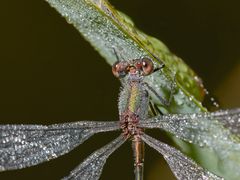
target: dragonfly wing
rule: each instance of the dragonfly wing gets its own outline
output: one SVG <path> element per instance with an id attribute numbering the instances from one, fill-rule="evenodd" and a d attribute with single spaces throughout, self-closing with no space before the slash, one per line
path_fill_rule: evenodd
<path id="1" fill-rule="evenodd" d="M 69 176 L 65 177 L 63 180 L 98 180 L 102 172 L 103 167 L 108 157 L 118 148 L 124 143 L 126 139 L 121 135 L 120 136 L 110 143 L 98 150 L 93 153 L 87 158 L 77 167 L 71 172 Z"/>
<path id="2" fill-rule="evenodd" d="M 55 158 L 68 152 L 86 140 L 95 133 L 100 132 L 109 131 L 119 129 L 119 126 L 117 122 L 100 122 L 86 121 L 84 122 L 80 122 L 60 124 L 46 126 L 42 125 L 0 125 L 0 171 L 19 169 L 31 166 L 36 165 L 45 161 Z"/>
<path id="3" fill-rule="evenodd" d="M 150 146 L 156 150 L 163 155 L 164 158 L 167 162 L 172 171 L 178 180 L 194 180 L 192 179 L 201 180 L 223 180 L 223 178 L 221 178 L 206 170 L 199 166 L 192 160 L 187 157 L 179 151 L 176 149 L 149 136 L 145 134 L 144 133 L 141 137 L 143 141 L 144 141 Z"/>
<path id="4" fill-rule="evenodd" d="M 240 109 L 234 109 L 230 110 L 225 110 L 209 113 L 187 114 L 172 114 L 161 116 L 157 116 L 140 122 L 140 127 L 147 128 L 160 128 L 169 132 L 186 141 L 203 146 L 205 145 L 209 147 L 217 148 L 219 143 L 219 142 L 226 143 L 229 141 L 231 134 L 235 134 L 236 136 L 240 136 Z"/>
<path id="5" fill-rule="evenodd" d="M 224 124 L 224 126 L 230 130 L 233 133 L 237 135 L 240 135 L 240 109 L 231 109 L 227 110 L 224 110 L 210 113 L 210 114 L 207 115 L 213 119 L 216 119 Z"/>

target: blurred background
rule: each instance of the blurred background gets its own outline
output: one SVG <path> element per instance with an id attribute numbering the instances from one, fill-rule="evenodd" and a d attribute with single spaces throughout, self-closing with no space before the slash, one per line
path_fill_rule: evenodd
<path id="1" fill-rule="evenodd" d="M 111 68 L 88 43 L 81 36 L 73 27 L 43 0 L 31 0 L 19 1 L 0 1 L 0 15 L 1 19 L 0 32 L 0 124 L 15 123 L 48 124 L 82 120 L 118 120 L 117 101 L 120 83 L 112 76 Z M 176 54 L 185 60 L 188 65 L 193 68 L 203 80 L 206 88 L 218 99 L 222 108 L 227 108 L 240 106 L 240 52 L 239 48 L 240 36 L 240 1 L 235 0 L 210 0 L 193 1 L 187 0 L 138 0 L 124 1 L 110 0 L 115 7 L 131 17 L 139 29 L 161 40 Z M 34 167 L 21 170 L 0 173 L 0 179 L 59 179 L 66 175 L 88 155 L 114 138 L 119 133 L 107 133 L 95 136 L 68 154 L 57 159 Z M 125 144 L 110 157 L 104 169 L 102 179 L 133 179 L 132 153 L 129 144 Z M 147 147 L 146 154 L 146 169 L 145 176 L 147 180 L 168 179 L 174 179 L 160 155 Z"/>

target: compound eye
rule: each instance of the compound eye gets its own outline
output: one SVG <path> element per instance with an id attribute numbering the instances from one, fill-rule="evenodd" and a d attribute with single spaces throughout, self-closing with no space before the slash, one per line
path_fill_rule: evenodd
<path id="1" fill-rule="evenodd" d="M 148 75 L 152 73 L 154 68 L 153 62 L 149 59 L 145 58 L 143 58 L 142 61 L 142 66 L 143 74 L 144 76 Z"/>
<path id="2" fill-rule="evenodd" d="M 129 65 L 128 63 L 124 61 L 119 61 L 121 62 L 117 62 L 113 64 L 112 68 L 112 72 L 114 76 L 118 78 L 122 78 L 127 74 L 128 70 L 127 70 Z"/>

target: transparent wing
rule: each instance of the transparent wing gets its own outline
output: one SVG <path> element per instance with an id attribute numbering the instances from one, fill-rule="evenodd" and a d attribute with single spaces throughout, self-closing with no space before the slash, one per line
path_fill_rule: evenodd
<path id="1" fill-rule="evenodd" d="M 163 155 L 164 158 L 167 162 L 172 171 L 178 180 L 223 180 L 223 178 L 221 178 L 215 175 L 199 166 L 192 160 L 188 158 L 183 154 L 179 151 L 174 148 L 167 145 L 145 134 L 144 133 L 141 137 L 143 141 L 144 141 L 150 146 L 156 150 Z"/>
<path id="2" fill-rule="evenodd" d="M 35 165 L 48 160 L 55 158 L 68 152 L 83 142 L 95 133 L 115 130 L 119 128 L 118 122 L 100 122 L 86 121 L 84 122 L 80 122 L 60 124 L 46 126 L 42 125 L 0 125 L 0 171 L 8 170 L 19 169 Z"/>
<path id="3" fill-rule="evenodd" d="M 228 110 L 224 110 L 211 113 L 207 116 L 209 116 L 213 119 L 216 119 L 224 124 L 224 126 L 230 130 L 233 133 L 239 136 L 240 134 L 240 109 L 232 109 Z"/>
<path id="4" fill-rule="evenodd" d="M 98 150 L 93 153 L 87 158 L 77 167 L 71 172 L 69 176 L 64 178 L 63 180 L 95 180 L 99 179 L 100 176 L 104 165 L 107 159 L 117 148 L 124 143 L 126 139 L 121 135 L 119 137 L 110 143 Z"/>
<path id="5" fill-rule="evenodd" d="M 140 122 L 140 127 L 147 128 L 160 128 L 169 132 L 186 141 L 203 146 L 205 145 L 211 147 L 218 148 L 218 146 L 232 142 L 231 135 L 234 134 L 237 136 L 240 136 L 240 109 L 234 109 L 230 110 L 224 110 L 211 113 L 187 114 L 172 114 L 161 116 L 154 117 Z M 239 145 L 233 143 L 231 148 L 238 150 L 240 149 Z"/>

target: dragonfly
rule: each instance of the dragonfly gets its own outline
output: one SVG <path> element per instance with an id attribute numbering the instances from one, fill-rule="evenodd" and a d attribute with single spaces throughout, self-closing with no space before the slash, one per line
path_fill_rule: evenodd
<path id="1" fill-rule="evenodd" d="M 194 143 L 194 139 L 188 137 L 195 137 L 188 134 L 193 133 L 192 129 L 201 127 L 203 121 L 208 121 L 215 120 L 220 122 L 232 132 L 238 135 L 240 134 L 240 109 L 222 110 L 210 113 L 184 114 L 161 114 L 158 108 L 151 103 L 151 95 L 159 99 L 163 105 L 168 106 L 174 97 L 174 85 L 171 86 L 171 95 L 167 100 L 158 94 L 145 80 L 145 76 L 149 76 L 165 67 L 163 64 L 159 67 L 155 67 L 152 59 L 147 57 L 128 60 L 121 60 L 117 56 L 117 62 L 113 64 L 112 69 L 113 75 L 121 80 L 122 86 L 120 92 L 118 103 L 119 113 L 119 121 L 81 121 L 69 123 L 46 125 L 18 125 L 12 124 L 4 125 L 0 125 L 0 171 L 15 170 L 30 167 L 45 162 L 63 155 L 69 152 L 81 144 L 95 134 L 102 132 L 117 131 L 121 131 L 120 135 L 113 141 L 94 152 L 66 176 L 62 180 L 96 180 L 100 178 L 104 166 L 109 156 L 124 143 L 129 140 L 132 142 L 132 147 L 134 154 L 134 171 L 136 180 L 143 180 L 144 162 L 144 153 L 145 143 L 162 154 L 176 178 L 180 180 L 191 179 L 205 180 L 208 179 L 224 179 L 203 168 L 191 159 L 175 148 L 168 145 L 146 134 L 144 129 L 151 129 L 155 128 L 164 130 L 188 142 Z M 149 117 L 149 105 L 155 114 L 155 117 Z M 200 128 L 204 132 L 209 130 L 207 125 Z"/>

